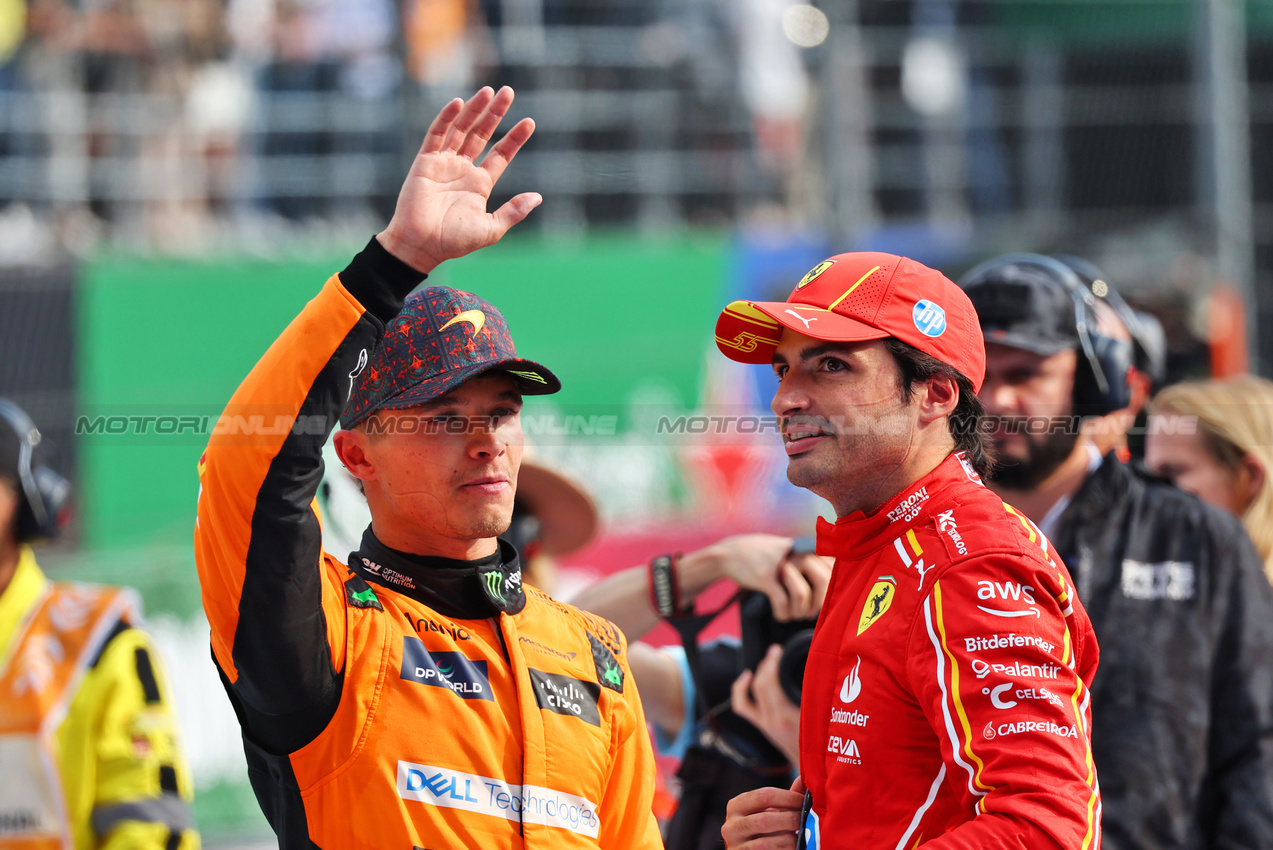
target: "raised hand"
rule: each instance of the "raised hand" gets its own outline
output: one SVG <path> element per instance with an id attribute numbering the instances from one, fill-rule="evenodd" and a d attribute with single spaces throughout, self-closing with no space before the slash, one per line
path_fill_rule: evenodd
<path id="1" fill-rule="evenodd" d="M 521 120 L 493 147 L 480 164 L 475 163 L 509 109 L 515 97 L 511 88 L 504 87 L 497 93 L 485 86 L 466 102 L 456 98 L 445 106 L 433 121 L 401 189 L 391 223 L 376 237 L 387 251 L 420 272 L 430 272 L 444 260 L 460 257 L 498 241 L 511 227 L 525 218 L 543 199 L 537 192 L 517 195 L 492 213 L 487 212 L 487 203 L 495 185 L 509 163 L 533 133 L 535 124 L 529 117 Z"/>

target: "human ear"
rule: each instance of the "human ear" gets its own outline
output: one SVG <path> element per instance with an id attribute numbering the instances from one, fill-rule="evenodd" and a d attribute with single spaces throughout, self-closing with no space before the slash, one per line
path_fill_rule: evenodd
<path id="1" fill-rule="evenodd" d="M 361 481 L 368 481 L 377 479 L 375 466 L 367 452 L 367 435 L 360 430 L 349 430 L 341 429 L 334 434 L 333 445 L 337 455 L 350 474 Z"/>
<path id="2" fill-rule="evenodd" d="M 919 413 L 922 420 L 933 420 L 951 415 L 957 406 L 960 396 L 960 390 L 952 376 L 945 374 L 938 374 L 928 378 L 920 395 Z"/>
<path id="3" fill-rule="evenodd" d="M 1238 494 L 1242 502 L 1242 512 L 1249 508 L 1263 488 L 1266 476 L 1266 471 L 1264 465 L 1259 458 L 1250 453 L 1245 453 L 1239 462 L 1237 485 Z"/>

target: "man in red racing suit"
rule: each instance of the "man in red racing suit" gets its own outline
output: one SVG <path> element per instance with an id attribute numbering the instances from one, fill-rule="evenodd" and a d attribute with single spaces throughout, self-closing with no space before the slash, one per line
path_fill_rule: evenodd
<path id="1" fill-rule="evenodd" d="M 762 789 L 732 800 L 724 834 L 729 848 L 856 848 L 1098 848 L 1101 803 L 1090 745 L 1089 688 L 1099 655 L 1087 614 L 1075 597 L 1069 574 L 1038 528 L 982 485 L 979 474 L 990 466 L 982 442 L 982 410 L 974 395 L 984 375 L 984 346 L 970 302 L 947 278 L 910 260 L 883 254 L 845 254 L 819 264 L 783 303 L 731 303 L 717 324 L 717 343 L 726 355 L 743 362 L 772 362 L 780 382 L 773 402 L 789 457 L 789 479 L 830 499 L 840 519 L 818 524 L 818 552 L 837 559 L 810 653 L 801 706 L 801 772 L 793 791 Z"/>

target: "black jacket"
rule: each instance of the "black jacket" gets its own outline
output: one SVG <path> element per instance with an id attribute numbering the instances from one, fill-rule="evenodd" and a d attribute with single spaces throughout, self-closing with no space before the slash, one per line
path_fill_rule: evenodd
<path id="1" fill-rule="evenodd" d="M 1092 689 L 1093 749 L 1103 801 L 1104 850 L 1156 850 L 1168 848 L 1273 848 L 1273 595 L 1258 556 L 1239 520 L 1109 455 L 1088 479 L 1064 512 L 1053 543 L 1072 573 L 1099 640 L 1101 661 Z"/>

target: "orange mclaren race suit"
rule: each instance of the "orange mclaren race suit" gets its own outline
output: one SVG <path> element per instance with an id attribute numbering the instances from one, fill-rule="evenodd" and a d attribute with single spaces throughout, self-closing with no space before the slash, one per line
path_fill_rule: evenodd
<path id="1" fill-rule="evenodd" d="M 47 580 L 30 549 L 22 546 L 15 575 L 0 596 L 0 850 L 196 850 L 201 844 L 189 808 L 193 793 L 189 773 L 179 751 L 170 694 L 148 636 L 139 629 L 139 600 L 131 589 Z"/>
<path id="2" fill-rule="evenodd" d="M 613 625 L 521 585 L 517 551 L 504 542 L 492 557 L 470 562 L 410 555 L 384 547 L 369 529 L 346 565 L 321 552 L 320 527 L 313 501 L 322 476 L 321 449 L 349 394 L 353 379 L 421 276 L 391 256 L 375 240 L 342 272 L 331 279 L 277 340 L 236 391 L 200 463 L 201 490 L 195 536 L 196 556 L 216 662 L 241 724 L 253 788 L 283 848 L 462 850 L 466 848 L 653 848 L 662 846 L 652 811 L 654 763 L 639 697 L 629 673 L 624 637 Z"/>
<path id="3" fill-rule="evenodd" d="M 1074 595 L 1069 574 L 1037 527 L 985 488 L 960 454 L 953 454 L 928 475 L 871 514 L 853 513 L 834 524 L 819 522 L 818 552 L 835 557 L 834 571 L 810 650 L 801 711 L 801 768 L 816 813 L 805 824 L 812 848 L 1011 848 L 1083 850 L 1099 847 L 1100 799 L 1090 746 L 1089 688 L 1099 653 L 1086 613 Z"/>

